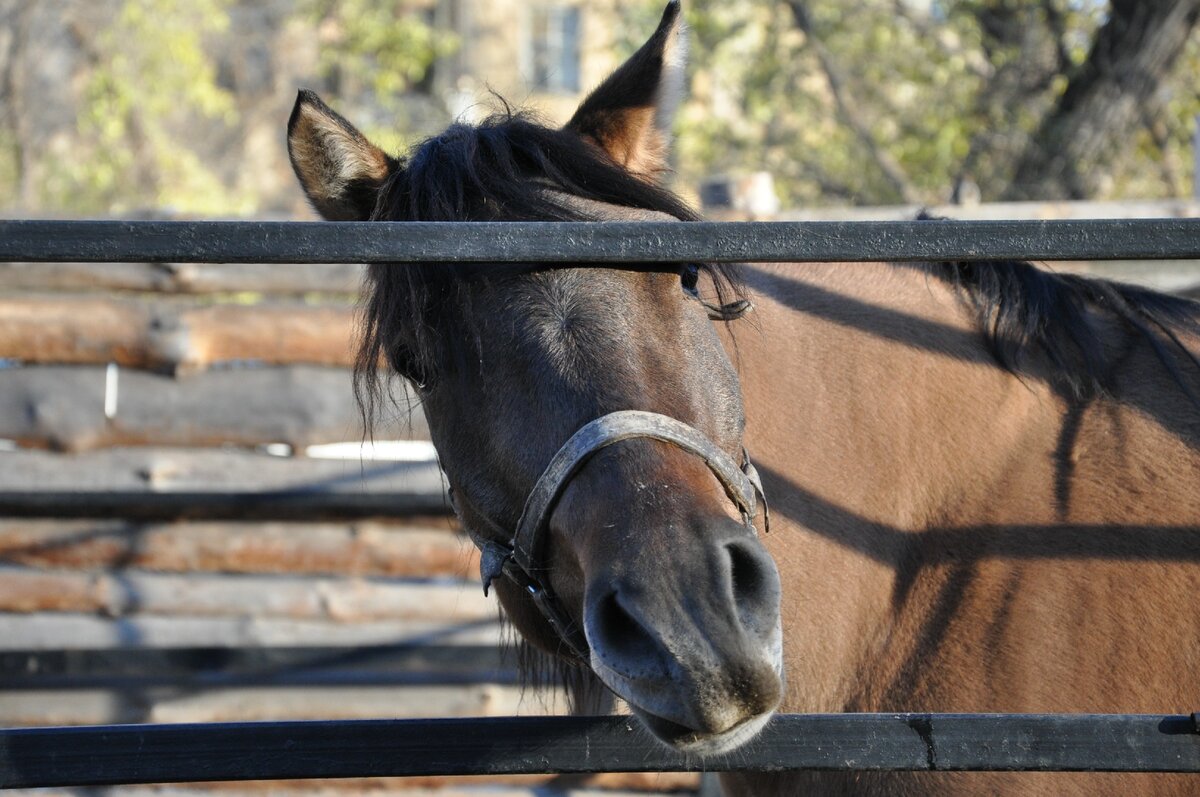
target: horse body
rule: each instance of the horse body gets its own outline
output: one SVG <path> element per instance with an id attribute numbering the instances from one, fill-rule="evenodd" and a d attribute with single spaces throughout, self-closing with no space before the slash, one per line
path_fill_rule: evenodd
<path id="1" fill-rule="evenodd" d="M 764 542 L 781 571 L 788 689 L 780 710 L 795 712 L 881 711 L 1190 713 L 1200 698 L 1200 623 L 1195 598 L 1200 581 L 1200 412 L 1138 335 L 1100 317 L 1116 368 L 1112 394 L 1088 399 L 1065 395 L 1053 366 L 1033 352 L 1022 375 L 1003 368 L 985 346 L 978 319 L 958 289 L 913 268 L 880 264 L 757 266 L 747 274 L 755 323 L 733 327 L 729 346 L 745 393 L 747 446 L 754 451 L 773 510 L 772 531 Z M 1038 793 L 1113 792 L 1194 793 L 1195 779 L 1143 775 L 835 773 L 728 777 L 730 794 L 796 794 L 804 783 L 820 794 Z M 1200 352 L 1195 336 L 1182 342 Z M 1187 384 L 1200 392 L 1194 371 Z"/>
<path id="2" fill-rule="evenodd" d="M 576 648 L 565 667 L 619 694 L 658 740 L 697 757 L 748 745 L 773 711 L 1190 712 L 1199 706 L 1200 619 L 1194 610 L 1200 571 L 1200 309 L 1183 299 L 1006 264 L 795 264 L 730 270 L 704 265 L 540 268 L 499 264 L 374 266 L 369 271 L 359 370 L 368 417 L 380 397 L 380 361 L 415 384 L 465 528 L 493 560 L 485 569 L 511 621 L 529 643 L 555 656 Z M 302 92 L 288 127 L 293 166 L 314 205 L 328 218 L 401 221 L 670 219 L 686 222 L 696 215 L 659 185 L 683 71 L 679 8 L 672 2 L 652 39 L 590 96 L 561 131 L 510 114 L 475 126 L 456 125 L 399 160 L 384 154 L 312 94 Z M 627 409 L 670 416 L 750 474 L 743 447 L 753 456 L 772 507 L 770 534 L 761 515 L 694 452 L 643 434 L 593 452 L 562 486 L 536 547 L 518 568 L 508 556 L 540 474 L 578 429 Z M 727 777 L 733 794 L 856 793 L 897 794 L 1184 790 L 1195 782 L 1161 776 L 781 773 Z M 727 301 L 740 276 L 753 311 Z"/>

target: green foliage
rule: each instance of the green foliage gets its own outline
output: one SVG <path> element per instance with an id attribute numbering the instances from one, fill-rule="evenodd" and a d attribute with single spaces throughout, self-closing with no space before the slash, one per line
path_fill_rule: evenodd
<path id="1" fill-rule="evenodd" d="M 1069 72 L 1085 60 L 1095 31 L 1104 20 L 1108 3 L 1090 0 L 807 0 L 813 36 L 805 36 L 783 0 L 691 0 L 685 7 L 691 31 L 691 93 L 676 121 L 678 182 L 686 187 L 713 173 L 772 172 L 784 206 L 823 203 L 888 204 L 902 199 L 876 160 L 880 153 L 897 163 L 913 193 L 926 203 L 945 202 L 960 176 L 977 182 L 985 199 L 1000 197 L 1025 142 L 1064 90 Z M 1199 48 L 1192 45 L 1159 116 L 1167 131 L 1167 154 L 1144 132 L 1120 161 L 1096 166 L 1114 171 L 1113 194 L 1150 196 L 1170 194 L 1159 165 L 1164 157 L 1187 162 L 1191 119 L 1199 101 L 1190 80 L 1200 69 Z M 636 0 L 632 17 L 640 22 L 640 35 L 630 23 L 622 32 L 624 50 L 631 52 L 661 11 L 659 0 Z M 838 74 L 844 101 L 869 133 L 873 148 L 862 140 L 839 107 L 817 48 L 823 48 Z"/>
<path id="2" fill-rule="evenodd" d="M 387 148 L 399 148 L 408 137 L 445 124 L 446 110 L 426 91 L 414 102 L 413 89 L 423 90 L 432 62 L 457 46 L 453 35 L 434 28 L 425 6 L 399 0 L 290 0 L 268 10 L 246 0 L 73 0 L 64 4 L 64 28 L 72 30 L 80 47 L 82 68 L 72 90 L 76 113 L 76 132 L 31 130 L 28 140 L 18 140 L 17 117 L 0 112 L 0 195 L 22 202 L 28 212 L 43 209 L 80 214 L 117 214 L 146 209 L 166 209 L 188 215 L 241 215 L 255 212 L 263 201 L 280 202 L 260 189 L 259 178 L 270 173 L 271 164 L 241 162 L 252 149 L 242 145 L 262 136 L 264 124 L 283 125 L 234 93 L 242 51 L 258 33 L 274 37 L 268 48 L 308 41 L 317 45 L 315 67 L 327 84 L 327 97 L 363 123 L 364 130 Z M 234 12 L 256 24 L 255 32 L 232 29 Z M 37 59 L 37 40 L 31 40 L 20 55 L 27 64 Z M 280 140 L 278 165 L 287 168 Z"/>
<path id="3" fill-rule="evenodd" d="M 434 61 L 454 52 L 460 43 L 453 33 L 438 29 L 421 9 L 404 0 L 299 0 L 298 14 L 318 29 L 321 45 L 318 68 L 336 96 L 359 101 L 365 93 L 378 118 L 388 121 L 365 125 L 365 132 L 384 147 L 392 150 L 402 148 L 407 133 L 412 133 L 405 95 L 424 81 Z"/>
<path id="4" fill-rule="evenodd" d="M 1115 164 L 1111 192 L 1117 196 L 1161 196 L 1165 185 L 1178 196 L 1195 196 L 1196 187 L 1192 186 L 1194 149 L 1193 138 L 1200 115 L 1200 93 L 1196 89 L 1195 76 L 1200 74 L 1200 36 L 1193 34 L 1182 56 L 1175 80 L 1160 97 L 1154 98 L 1149 107 L 1156 117 L 1157 124 L 1149 124 L 1141 130 L 1132 145 L 1133 155 Z"/>
<path id="5" fill-rule="evenodd" d="M 676 120 L 678 186 L 695 186 L 711 174 L 770 171 L 785 207 L 822 203 L 885 204 L 907 195 L 931 203 L 946 201 L 957 179 L 970 178 L 988 200 L 1002 196 L 1023 148 L 1062 95 L 1071 72 L 1082 64 L 1110 6 L 1105 0 L 802 0 L 811 22 L 809 36 L 798 25 L 787 0 L 686 0 L 690 30 L 690 92 Z M 213 158 L 214 142 L 244 140 L 252 134 L 230 91 L 222 87 L 212 45 L 232 33 L 230 15 L 239 0 L 102 0 L 109 14 L 99 32 L 79 28 L 89 65 L 78 80 L 78 136 L 18 142 L 15 123 L 0 132 L 0 192 L 22 183 L 32 206 L 86 214 L 162 206 L 197 215 L 253 212 L 259 200 L 252 180 L 241 190 L 230 188 L 233 157 Z M 446 124 L 448 112 L 431 88 L 431 65 L 460 46 L 454 34 L 439 29 L 425 0 L 290 0 L 286 29 L 315 41 L 323 94 L 383 146 L 393 152 Z M 1103 176 L 1101 195 L 1129 197 L 1190 194 L 1193 120 L 1200 107 L 1193 76 L 1200 73 L 1200 36 L 1194 35 L 1161 95 L 1142 99 L 1145 122 L 1110 160 L 1081 166 Z M 621 57 L 640 45 L 661 15 L 663 0 L 620 0 L 615 13 L 596 12 L 594 23 L 614 26 Z M 887 173 L 885 163 L 894 164 L 904 190 Z"/>
<path id="6" fill-rule="evenodd" d="M 6 193 L 15 198 L 20 178 L 20 151 L 15 134 L 11 131 L 0 128 L 0 198 L 4 198 Z M 0 199 L 0 208 L 10 200 Z"/>
<path id="7" fill-rule="evenodd" d="M 379 102 L 388 103 L 423 79 L 434 59 L 452 53 L 458 42 L 452 34 L 437 30 L 404 2 L 381 2 L 377 0 L 303 0 L 300 12 L 319 25 L 323 46 L 320 58 L 320 70 L 327 76 L 337 72 L 340 80 L 370 86 Z"/>
<path id="8" fill-rule="evenodd" d="M 233 125 L 238 119 L 233 97 L 217 83 L 216 67 L 205 50 L 205 38 L 223 33 L 229 26 L 228 8 L 233 0 L 124 0 L 112 21 L 89 43 L 93 64 L 82 93 L 78 125 L 82 143 L 78 155 L 50 170 L 43 190 L 45 202 L 70 210 L 118 212 L 141 206 L 170 207 L 184 213 L 211 214 L 249 211 L 254 206 L 250 197 L 234 195 L 186 143 L 202 124 Z"/>

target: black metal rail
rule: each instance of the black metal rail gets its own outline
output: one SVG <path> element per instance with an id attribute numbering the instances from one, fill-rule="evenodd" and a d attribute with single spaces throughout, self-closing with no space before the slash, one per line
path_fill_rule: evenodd
<path id="1" fill-rule="evenodd" d="M 1192 716 L 1067 715 L 840 714 L 776 716 L 755 742 L 724 757 L 683 756 L 649 740 L 637 721 L 629 717 L 496 718 L 114 726 L 0 730 L 0 788 L 16 788 L 170 782 L 479 774 L 486 775 L 644 771 L 921 770 L 954 771 L 1136 771 L 1200 772 L 1200 738 Z"/>
<path id="2" fill-rule="evenodd" d="M 1195 715 L 1054 715 L 846 714 L 776 716 L 755 741 L 725 757 L 682 756 L 652 741 L 636 721 L 626 717 L 570 717 L 148 725 L 0 729 L 0 788 L 96 786 L 140 783 L 433 775 L 565 773 L 606 771 L 789 770 L 1086 771 L 1200 772 L 1200 740 Z M 1200 218 L 1121 221 L 676 223 L 370 224 L 238 222 L 0 221 L 0 262 L 252 262 L 273 263 L 536 262 L 637 263 L 644 262 L 831 261 L 1200 259 Z M 256 660 L 212 677 L 264 677 Z M 158 675 L 173 676 L 177 663 L 164 662 Z M 109 676 L 120 676 L 123 663 L 108 661 Z M 43 511 L 35 495 L 25 512 Z"/>
<path id="3" fill-rule="evenodd" d="M 293 491 L 196 492 L 106 491 L 22 491 L 0 490 L 0 517 L 49 518 L 117 518 L 143 520 L 347 520 L 369 518 L 391 518 L 419 515 L 439 516 L 450 514 L 450 509 L 444 491 L 381 492 Z"/>
<path id="4" fill-rule="evenodd" d="M 0 221 L 0 262 L 232 262 L 257 263 L 550 262 L 625 263 L 654 262 L 721 262 L 998 260 L 1002 259 L 1061 260 L 1200 259 L 1200 219 L 1141 219 L 1137 220 L 678 223 L 343 223 L 303 222 Z"/>
<path id="5" fill-rule="evenodd" d="M 32 650 L 0 650 L 0 703 L 6 693 L 28 690 L 112 690 L 127 693 L 153 689 L 196 690 L 256 687 L 336 687 L 489 684 L 520 684 L 515 655 L 495 645 L 452 645 L 421 641 L 410 643 L 346 646 L 193 647 Z"/>

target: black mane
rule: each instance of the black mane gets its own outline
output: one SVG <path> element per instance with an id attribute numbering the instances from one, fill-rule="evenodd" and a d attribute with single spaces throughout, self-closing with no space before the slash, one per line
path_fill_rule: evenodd
<path id="1" fill-rule="evenodd" d="M 990 354 L 1005 368 L 1018 376 L 1026 370 L 1030 351 L 1041 350 L 1054 367 L 1060 386 L 1073 399 L 1087 399 L 1111 392 L 1115 362 L 1096 325 L 1103 314 L 1119 320 L 1133 333 L 1147 340 L 1180 389 L 1200 407 L 1200 400 L 1180 371 L 1172 349 L 1200 370 L 1200 359 L 1179 340 L 1177 331 L 1200 333 L 1200 302 L 1138 286 L 1104 279 L 1043 270 L 1027 262 L 1010 260 L 995 262 L 945 262 L 920 265 L 927 272 L 958 287 L 974 310 Z"/>
<path id="2" fill-rule="evenodd" d="M 409 221 L 579 221 L 579 215 L 550 198 L 544 189 L 549 186 L 563 192 L 596 201 L 667 213 L 683 220 L 698 220 L 698 215 L 673 193 L 632 175 L 574 132 L 548 127 L 527 113 L 507 112 L 491 116 L 475 126 L 456 122 L 440 135 L 421 142 L 393 173 L 381 192 L 372 220 Z"/>

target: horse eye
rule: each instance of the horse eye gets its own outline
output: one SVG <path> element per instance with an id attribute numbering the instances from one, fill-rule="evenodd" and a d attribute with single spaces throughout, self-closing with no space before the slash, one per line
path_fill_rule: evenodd
<path id="1" fill-rule="evenodd" d="M 681 276 L 681 284 L 683 289 L 687 292 L 693 295 L 698 295 L 698 282 L 700 270 L 699 266 L 695 264 L 688 264 L 682 269 Z"/>

